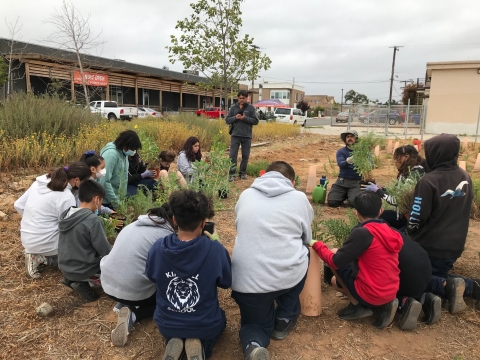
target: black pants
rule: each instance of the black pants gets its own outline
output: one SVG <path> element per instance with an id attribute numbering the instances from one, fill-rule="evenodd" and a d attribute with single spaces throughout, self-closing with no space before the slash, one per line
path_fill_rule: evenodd
<path id="1" fill-rule="evenodd" d="M 107 294 L 110 298 L 117 302 L 121 303 L 128 306 L 131 311 L 135 314 L 136 321 L 140 321 L 147 318 L 152 318 L 156 307 L 156 292 L 150 297 L 143 300 L 134 301 L 119 299 L 111 295 Z"/>
<path id="2" fill-rule="evenodd" d="M 407 219 L 406 219 L 405 215 L 401 214 L 398 214 L 399 218 L 397 220 L 397 211 L 393 210 L 385 210 L 379 218 L 383 220 L 392 227 L 399 230 L 404 228 L 408 223 Z"/>
<path id="3" fill-rule="evenodd" d="M 453 266 L 457 259 L 448 259 L 434 258 L 430 257 L 430 261 L 432 266 L 432 275 L 429 283 L 428 283 L 426 292 L 431 292 L 443 298 L 446 298 L 445 289 L 443 285 L 447 278 L 447 277 L 451 277 L 462 278 L 465 282 L 465 286 L 464 297 L 473 298 L 474 280 L 451 274 L 449 272 Z"/>
<path id="4" fill-rule="evenodd" d="M 237 163 L 238 151 L 241 144 L 242 159 L 240 166 L 239 175 L 246 175 L 248 161 L 249 159 L 251 145 L 252 139 L 250 138 L 234 136 L 231 136 L 230 151 L 230 157 L 232 164 L 230 171 L 230 175 L 234 175 L 236 171 Z"/>
<path id="5" fill-rule="evenodd" d="M 350 179 L 346 179 L 339 177 L 332 187 L 328 194 L 327 198 L 327 202 L 330 207 L 337 207 L 341 205 L 347 199 L 349 206 L 354 207 L 354 200 L 357 195 L 360 191 L 360 187 L 359 180 Z"/>
<path id="6" fill-rule="evenodd" d="M 275 319 L 280 319 L 297 320 L 301 309 L 299 296 L 304 286 L 306 275 L 297 285 L 292 288 L 268 293 L 243 293 L 232 291 L 232 297 L 237 303 L 240 309 L 241 319 L 241 328 L 239 334 L 243 352 L 249 343 L 254 341 L 266 348 L 270 342 L 270 337 L 274 329 Z M 275 300 L 277 304 L 276 309 L 274 305 Z"/>

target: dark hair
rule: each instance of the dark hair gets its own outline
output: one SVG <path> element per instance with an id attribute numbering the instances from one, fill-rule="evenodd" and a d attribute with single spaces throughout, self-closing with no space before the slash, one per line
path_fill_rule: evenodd
<path id="1" fill-rule="evenodd" d="M 104 162 L 104 158 L 99 155 L 96 154 L 94 150 L 89 150 L 82 155 L 79 161 L 84 162 L 87 166 L 92 167 L 98 167 L 103 160 Z"/>
<path id="2" fill-rule="evenodd" d="M 190 136 L 186 141 L 181 151 L 184 151 L 187 158 L 190 162 L 199 161 L 200 161 L 202 157 L 201 151 L 200 147 L 196 155 L 193 151 L 193 147 L 197 142 L 200 143 L 199 139 L 196 137 Z"/>
<path id="3" fill-rule="evenodd" d="M 86 180 L 81 183 L 79 187 L 78 196 L 79 200 L 84 203 L 88 203 L 92 201 L 95 196 L 98 196 L 102 201 L 105 197 L 105 191 L 103 187 L 97 182 L 93 180 Z"/>
<path id="4" fill-rule="evenodd" d="M 295 172 L 292 166 L 287 163 L 283 161 L 277 161 L 273 162 L 267 167 L 266 172 L 275 171 L 280 173 L 288 179 L 292 181 L 296 180 L 295 179 Z"/>
<path id="5" fill-rule="evenodd" d="M 191 190 L 180 190 L 182 191 L 177 191 L 171 194 L 169 198 L 169 205 L 178 226 L 181 230 L 188 231 L 194 231 L 202 221 L 208 218 L 212 218 L 214 215 L 213 201 L 204 194 L 204 193 Z"/>
<path id="6" fill-rule="evenodd" d="M 412 168 L 415 166 L 421 165 L 423 161 L 422 157 L 419 154 L 417 150 L 414 146 L 410 145 L 405 145 L 395 149 L 393 157 L 395 161 L 402 156 L 409 155 L 409 159 L 405 160 L 398 171 L 397 179 L 401 176 L 407 177 Z"/>
<path id="7" fill-rule="evenodd" d="M 360 216 L 366 219 L 376 219 L 379 215 L 380 210 L 382 206 L 382 199 L 377 194 L 373 192 L 362 191 L 354 198 L 354 207 L 357 211 Z"/>
<path id="8" fill-rule="evenodd" d="M 129 150 L 138 150 L 142 148 L 142 145 L 140 140 L 136 132 L 132 130 L 126 130 L 122 132 L 118 135 L 118 136 L 114 142 L 115 145 L 118 150 L 122 150 L 126 148 Z"/>
<path id="9" fill-rule="evenodd" d="M 158 159 L 162 161 L 169 162 L 173 162 L 175 159 L 176 155 L 173 151 L 165 150 L 159 154 Z"/>
<path id="10" fill-rule="evenodd" d="M 64 191 L 68 184 L 68 180 L 73 179 L 78 177 L 82 181 L 90 178 L 92 174 L 90 168 L 83 162 L 78 161 L 72 163 L 67 166 L 61 167 L 51 171 L 47 174 L 47 178 L 51 179 L 47 186 L 47 187 L 53 191 Z"/>
<path id="11" fill-rule="evenodd" d="M 242 96 L 246 98 L 248 98 L 248 92 L 245 90 L 239 90 L 237 96 L 238 97 Z"/>
<path id="12" fill-rule="evenodd" d="M 172 221 L 173 213 L 168 203 L 164 203 L 159 207 L 149 209 L 147 213 L 148 217 L 155 223 L 164 227 L 167 223 L 173 230 L 174 227 Z M 158 217 L 159 219 L 160 220 L 154 219 L 152 217 L 152 216 Z"/>

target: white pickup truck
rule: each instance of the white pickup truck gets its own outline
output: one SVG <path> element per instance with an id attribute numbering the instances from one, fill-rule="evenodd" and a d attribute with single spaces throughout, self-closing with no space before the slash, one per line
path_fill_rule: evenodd
<path id="1" fill-rule="evenodd" d="M 138 115 L 137 113 L 138 111 L 136 107 L 119 107 L 116 101 L 93 101 L 89 103 L 92 113 L 100 113 L 102 117 L 112 120 L 122 119 L 123 120 L 130 120 Z"/>

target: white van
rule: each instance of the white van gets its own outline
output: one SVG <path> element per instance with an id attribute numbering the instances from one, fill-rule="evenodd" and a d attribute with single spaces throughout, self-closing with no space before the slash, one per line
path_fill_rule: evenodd
<path id="1" fill-rule="evenodd" d="M 276 122 L 279 123 L 286 123 L 294 125 L 298 124 L 303 126 L 306 120 L 306 117 L 303 112 L 299 109 L 295 108 L 277 108 L 275 112 Z"/>

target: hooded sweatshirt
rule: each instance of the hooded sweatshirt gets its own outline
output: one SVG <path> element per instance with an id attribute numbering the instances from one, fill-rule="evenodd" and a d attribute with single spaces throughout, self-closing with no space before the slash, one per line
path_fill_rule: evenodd
<path id="1" fill-rule="evenodd" d="M 231 287 L 231 264 L 229 255 L 226 249 L 217 241 L 212 241 L 204 235 L 188 241 L 180 241 L 176 234 L 171 234 L 166 237 L 155 242 L 148 253 L 146 268 L 147 277 L 156 284 L 156 309 L 154 315 L 154 320 L 163 336 L 167 338 L 212 338 L 218 335 L 225 326 L 225 315 L 218 302 L 217 286 L 225 289 Z"/>
<path id="2" fill-rule="evenodd" d="M 252 126 L 257 125 L 259 121 L 257 117 L 256 110 L 254 106 L 246 102 L 241 110 L 238 102 L 230 107 L 228 114 L 225 120 L 228 125 L 233 125 L 232 136 L 243 137 L 248 138 L 252 138 Z M 235 116 L 241 113 L 245 116 L 243 120 L 237 120 Z"/>
<path id="3" fill-rule="evenodd" d="M 430 257 L 446 259 L 455 259 L 461 256 L 464 249 L 469 223 L 470 212 L 473 199 L 472 181 L 468 173 L 458 167 L 457 162 L 460 146 L 460 140 L 454 135 L 442 134 L 426 141 L 424 145 L 426 160 L 430 171 L 423 176 L 416 185 L 414 192 L 414 198 L 407 228 L 407 233 L 425 249 Z"/>
<path id="4" fill-rule="evenodd" d="M 313 219 L 313 210 L 305 194 L 294 189 L 292 182 L 278 172 L 271 171 L 256 179 L 250 188 L 245 190 L 240 196 L 235 208 L 237 235 L 232 257 L 233 290 L 242 293 L 267 293 L 291 288 L 300 282 L 305 275 L 308 267 L 308 257 L 309 251 L 307 247 L 311 240 L 311 223 Z"/>
<path id="5" fill-rule="evenodd" d="M 87 280 L 92 276 L 100 272 L 100 262 L 101 258 L 109 253 L 112 247 L 108 242 L 102 222 L 101 218 L 93 213 L 90 209 L 72 207 L 64 212 L 59 223 L 59 229 L 60 233 L 58 247 L 58 266 L 67 279 L 74 281 L 83 281 Z"/>
<path id="6" fill-rule="evenodd" d="M 323 242 L 318 241 L 312 247 L 326 264 L 336 270 L 353 263 L 355 277 L 354 284 L 356 292 L 363 300 L 372 305 L 379 306 L 394 300 L 400 286 L 399 253 L 403 245 L 402 236 L 381 220 L 369 220 L 354 228 L 341 248 L 334 255 Z"/>
<path id="7" fill-rule="evenodd" d="M 105 168 L 106 172 L 105 176 L 97 180 L 104 187 L 106 194 L 104 201 L 104 204 L 111 204 L 114 208 L 118 206 L 119 202 L 119 194 L 126 194 L 128 181 L 128 169 L 129 167 L 128 156 L 124 155 L 123 150 L 118 150 L 113 142 L 109 142 L 101 151 L 100 154 L 105 160 L 106 164 Z"/>
<path id="8" fill-rule="evenodd" d="M 62 213 L 72 206 L 75 206 L 75 199 L 72 193 L 70 184 L 62 191 L 53 191 L 46 186 L 51 180 L 45 175 L 36 178 L 36 180 L 30 187 L 14 204 L 15 209 L 22 217 L 20 230 L 21 234 L 21 241 L 26 253 L 35 254 L 40 254 L 46 256 L 52 256 L 57 255 L 58 247 L 58 224 Z"/>
<path id="9" fill-rule="evenodd" d="M 361 176 L 354 170 L 353 164 L 349 164 L 346 160 L 347 158 L 352 156 L 352 151 L 353 150 L 346 146 L 339 149 L 336 154 L 336 158 L 337 164 L 340 168 L 339 175 L 340 178 L 357 180 L 361 180 Z"/>
<path id="10" fill-rule="evenodd" d="M 138 220 L 125 227 L 118 235 L 115 241 L 115 245 L 109 255 L 102 258 L 100 265 L 101 269 L 101 280 L 103 289 L 106 293 L 119 299 L 134 301 L 140 301 L 148 298 L 155 293 L 155 284 L 150 281 L 145 273 L 145 268 L 148 252 L 152 246 L 157 240 L 166 236 L 174 232 L 169 223 L 161 224 L 158 223 L 164 220 L 155 216 L 141 215 Z"/>

